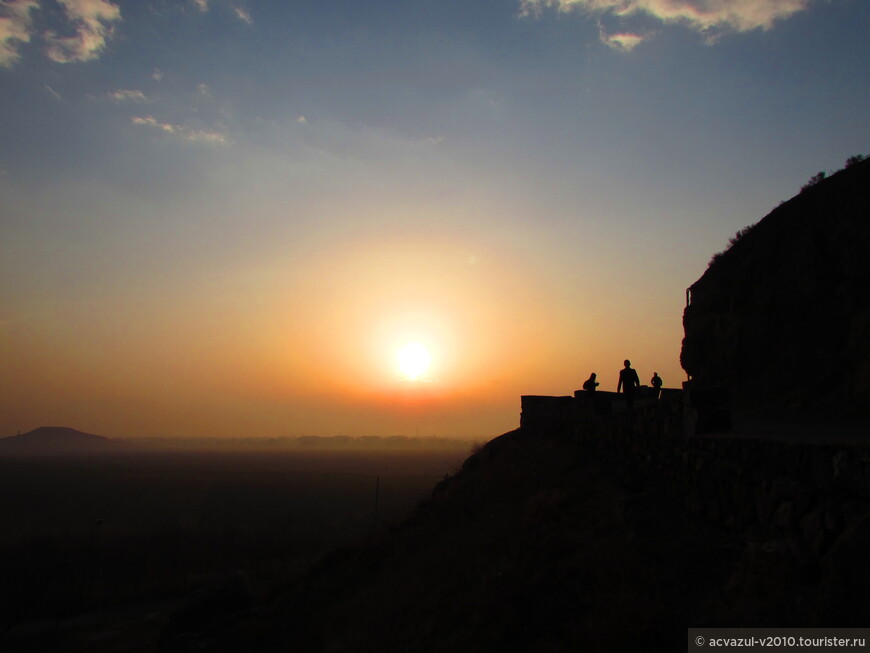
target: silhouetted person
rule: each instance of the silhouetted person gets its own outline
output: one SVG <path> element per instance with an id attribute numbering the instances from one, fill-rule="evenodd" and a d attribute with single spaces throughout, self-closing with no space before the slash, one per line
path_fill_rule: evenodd
<path id="1" fill-rule="evenodd" d="M 582 387 L 586 392 L 591 394 L 595 392 L 596 388 L 599 384 L 596 380 L 596 373 L 592 373 L 589 378 L 583 383 Z"/>
<path id="2" fill-rule="evenodd" d="M 636 370 L 632 369 L 630 362 L 627 358 L 624 362 L 624 368 L 620 371 L 617 389 L 617 394 L 621 391 L 625 394 L 626 404 L 628 408 L 632 408 L 633 406 L 635 392 L 640 383 Z"/>
<path id="3" fill-rule="evenodd" d="M 657 399 L 660 397 L 660 391 L 663 384 L 661 377 L 657 376 L 659 375 L 655 371 L 650 381 L 650 385 L 652 386 L 655 391 L 655 395 Z"/>

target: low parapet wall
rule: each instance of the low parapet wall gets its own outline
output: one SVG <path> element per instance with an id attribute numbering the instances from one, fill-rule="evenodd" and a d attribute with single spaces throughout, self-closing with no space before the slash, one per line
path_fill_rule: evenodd
<path id="1" fill-rule="evenodd" d="M 570 429 L 576 417 L 577 407 L 573 396 L 550 396 L 526 395 L 521 397 L 521 404 L 520 427 L 526 432 L 539 432 L 543 429 L 551 430 L 556 429 L 560 430 Z"/>
<path id="2" fill-rule="evenodd" d="M 593 427 L 596 422 L 605 422 L 613 416 L 624 415 L 631 420 L 640 420 L 650 429 L 659 430 L 657 425 L 667 422 L 668 437 L 679 437 L 683 436 L 682 416 L 684 412 L 682 391 L 674 389 L 657 390 L 643 386 L 635 393 L 633 409 L 628 409 L 624 394 L 602 391 L 591 393 L 578 391 L 572 396 L 552 396 L 526 395 L 521 398 L 520 426 L 525 432 L 542 434 L 559 432 L 567 434 Z"/>
<path id="3" fill-rule="evenodd" d="M 659 428 L 655 425 L 665 419 L 668 423 L 669 437 L 692 437 L 699 434 L 725 432 L 731 430 L 731 423 L 728 393 L 726 388 L 655 389 L 642 385 L 635 393 L 632 412 L 648 423 L 650 428 Z M 570 430 L 595 418 L 604 418 L 628 411 L 625 394 L 603 391 L 589 393 L 581 390 L 575 392 L 573 396 L 522 395 L 520 425 L 525 431 Z M 680 428 L 674 428 L 678 422 Z"/>

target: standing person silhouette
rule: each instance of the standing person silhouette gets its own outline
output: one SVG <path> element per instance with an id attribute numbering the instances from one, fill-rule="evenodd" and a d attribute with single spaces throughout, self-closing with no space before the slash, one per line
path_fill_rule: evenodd
<path id="1" fill-rule="evenodd" d="M 651 379 L 650 384 L 655 390 L 656 398 L 659 398 L 660 392 L 663 382 L 659 375 L 655 371 Z"/>
<path id="2" fill-rule="evenodd" d="M 636 370 L 632 369 L 630 361 L 627 358 L 624 362 L 624 368 L 620 370 L 617 391 L 618 394 L 621 389 L 625 396 L 626 404 L 629 409 L 633 407 L 635 390 L 641 385 Z"/>

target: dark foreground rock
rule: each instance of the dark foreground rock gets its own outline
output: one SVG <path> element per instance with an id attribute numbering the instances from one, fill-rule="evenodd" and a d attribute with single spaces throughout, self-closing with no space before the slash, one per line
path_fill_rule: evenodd
<path id="1" fill-rule="evenodd" d="M 728 387 L 736 406 L 795 411 L 824 411 L 829 414 L 870 413 L 870 201 L 870 160 L 865 160 L 822 180 L 774 210 L 714 260 L 703 276 L 689 288 L 684 318 L 685 335 L 681 357 L 682 365 L 698 385 Z"/>
<path id="2" fill-rule="evenodd" d="M 499 437 L 468 459 L 460 472 L 441 483 L 406 521 L 373 535 L 368 541 L 335 552 L 293 583 L 275 590 L 274 598 L 208 627 L 164 638 L 165 650 L 248 651 L 533 651 L 622 650 L 671 651 L 682 647 L 688 626 L 762 623 L 775 616 L 778 624 L 801 623 L 808 613 L 801 605 L 817 588 L 785 552 L 755 551 L 744 533 L 732 532 L 692 515 L 656 488 L 639 480 L 627 469 L 605 463 L 583 447 L 563 439 L 531 438 L 518 431 Z"/>

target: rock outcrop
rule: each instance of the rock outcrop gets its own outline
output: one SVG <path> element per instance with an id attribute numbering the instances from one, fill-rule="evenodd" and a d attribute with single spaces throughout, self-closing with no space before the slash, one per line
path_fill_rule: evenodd
<path id="1" fill-rule="evenodd" d="M 870 410 L 870 160 L 864 160 L 808 187 L 798 195 L 778 207 L 713 260 L 705 274 L 689 288 L 683 321 L 685 330 L 680 362 L 698 387 L 728 387 L 735 407 L 758 407 L 805 411 L 821 410 L 864 415 Z"/>

